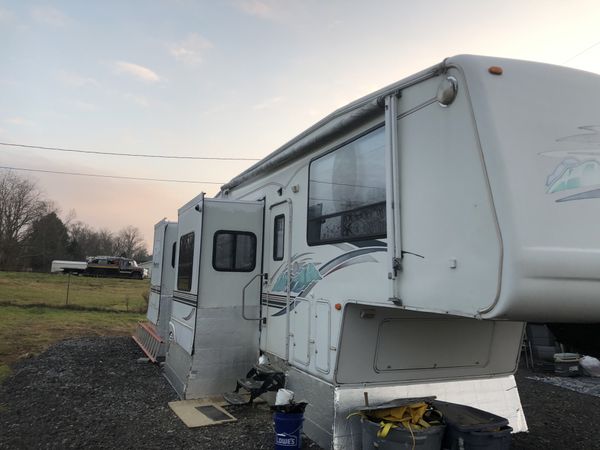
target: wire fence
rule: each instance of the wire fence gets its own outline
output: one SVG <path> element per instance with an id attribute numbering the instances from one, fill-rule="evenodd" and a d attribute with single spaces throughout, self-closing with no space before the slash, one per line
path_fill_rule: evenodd
<path id="1" fill-rule="evenodd" d="M 0 305 L 31 306 L 44 306 L 65 308 L 125 312 L 145 313 L 147 309 L 150 283 L 148 279 L 140 280 L 119 278 L 95 277 L 72 274 L 53 274 L 29 271 L 17 271 L 1 270 L 0 275 Z"/>

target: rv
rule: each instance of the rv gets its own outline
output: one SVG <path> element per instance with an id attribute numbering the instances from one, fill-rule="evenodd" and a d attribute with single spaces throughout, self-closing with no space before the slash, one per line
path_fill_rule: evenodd
<path id="1" fill-rule="evenodd" d="M 135 333 L 132 337 L 152 362 L 156 362 L 165 357 L 169 331 L 176 259 L 177 235 L 177 223 L 163 219 L 154 226 L 154 235 L 150 292 L 148 297 L 147 322 L 139 322 Z"/>
<path id="2" fill-rule="evenodd" d="M 244 377 L 261 353 L 269 358 L 272 369 L 285 373 L 286 387 L 308 403 L 304 426 L 306 434 L 324 448 L 360 448 L 360 425 L 348 415 L 368 401 L 373 404 L 397 398 L 435 395 L 438 399 L 471 405 L 507 418 L 515 432 L 528 430 L 514 379 L 525 322 L 592 322 L 600 320 L 600 246 L 596 237 L 600 210 L 592 204 L 600 198 L 600 136 L 599 132 L 600 76 L 545 64 L 476 56 L 457 56 L 347 105 L 328 116 L 223 186 L 216 198 L 197 197 L 179 209 L 178 258 L 170 328 L 172 333 L 165 366 L 166 375 L 182 398 L 202 397 L 244 385 Z"/>

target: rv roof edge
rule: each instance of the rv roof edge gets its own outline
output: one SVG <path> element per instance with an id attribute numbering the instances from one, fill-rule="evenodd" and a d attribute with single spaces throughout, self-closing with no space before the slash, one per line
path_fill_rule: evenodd
<path id="1" fill-rule="evenodd" d="M 201 193 L 186 203 L 178 209 L 178 214 L 180 214 L 184 211 L 190 208 L 203 201 L 204 198 L 206 194 L 202 191 Z"/>
<path id="2" fill-rule="evenodd" d="M 405 88 L 437 75 L 446 69 L 446 60 L 440 63 L 381 89 L 373 93 L 363 97 L 333 112 L 243 172 L 221 187 L 221 192 L 233 189 L 248 180 L 258 175 L 274 169 L 299 156 L 312 147 L 316 147 L 332 140 L 363 122 L 367 121 L 383 110 L 382 99 L 391 93 Z"/>

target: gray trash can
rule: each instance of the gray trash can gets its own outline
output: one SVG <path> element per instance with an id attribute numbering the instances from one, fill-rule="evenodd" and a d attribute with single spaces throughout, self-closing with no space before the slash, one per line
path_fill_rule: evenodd
<path id="1" fill-rule="evenodd" d="M 391 429 L 385 438 L 377 437 L 377 433 L 380 429 L 380 425 L 364 417 L 361 419 L 362 427 L 362 449 L 365 450 L 375 449 L 380 450 L 399 450 L 403 449 L 434 450 L 440 450 L 445 429 L 445 425 L 433 425 L 429 428 L 418 430 L 413 430 L 411 435 L 411 432 L 402 426 Z"/>
<path id="2" fill-rule="evenodd" d="M 436 400 L 432 402 L 437 410 L 441 411 L 444 417 L 446 425 L 446 430 L 442 446 L 444 450 L 509 450 L 511 443 L 511 435 L 512 429 L 508 424 L 508 419 L 469 406 Z"/>

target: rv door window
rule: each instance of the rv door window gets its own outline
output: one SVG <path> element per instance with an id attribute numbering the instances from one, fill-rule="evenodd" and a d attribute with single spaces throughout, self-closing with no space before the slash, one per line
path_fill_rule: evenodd
<path id="1" fill-rule="evenodd" d="M 273 246 L 273 260 L 278 261 L 283 260 L 284 254 L 284 243 L 285 221 L 285 217 L 282 213 L 274 218 Z"/>
<path id="2" fill-rule="evenodd" d="M 191 291 L 193 269 L 194 249 L 194 233 L 192 232 L 184 235 L 180 238 L 180 248 L 178 264 L 177 289 L 184 291 Z"/>
<path id="3" fill-rule="evenodd" d="M 342 242 L 385 237 L 386 231 L 384 128 L 380 127 L 312 161 L 309 170 L 309 186 L 307 240 L 309 245 L 314 245 L 337 242 Z"/>
<path id="4" fill-rule="evenodd" d="M 215 233 L 213 244 L 213 259 L 212 257 L 213 268 L 218 271 L 245 272 L 249 272 L 253 271 L 256 265 L 256 245 L 257 241 L 255 233 L 247 232 L 220 230 Z"/>

